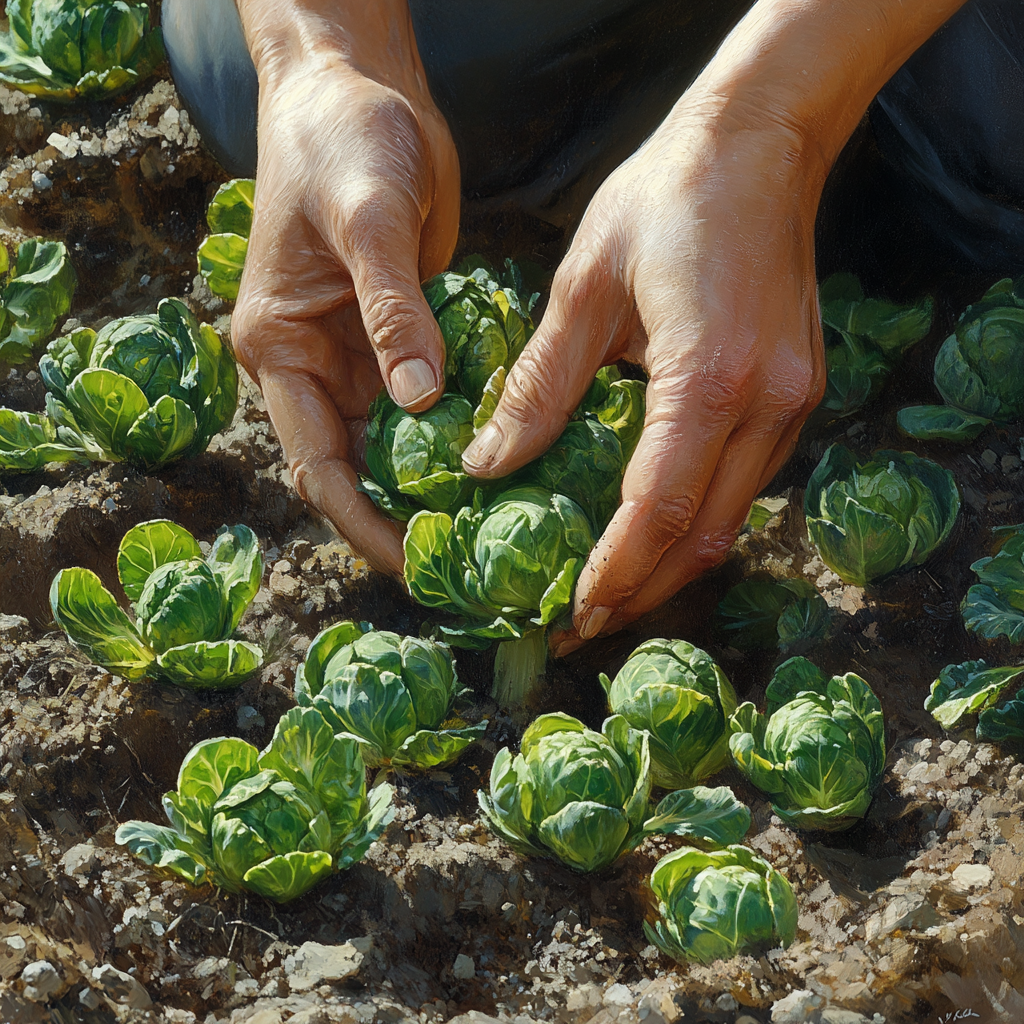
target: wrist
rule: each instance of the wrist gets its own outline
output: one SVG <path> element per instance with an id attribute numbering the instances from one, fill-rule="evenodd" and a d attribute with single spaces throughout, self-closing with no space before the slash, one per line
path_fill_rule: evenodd
<path id="1" fill-rule="evenodd" d="M 791 159 L 798 160 L 808 178 L 821 184 L 876 93 L 920 45 L 963 5 L 966 0 L 758 0 L 681 100 L 670 117 L 690 117 L 694 111 L 724 134 L 762 138 L 767 146 L 780 146 Z"/>
<path id="2" fill-rule="evenodd" d="M 261 86 L 271 86 L 299 67 L 329 64 L 375 80 L 410 97 L 425 87 L 425 78 L 415 42 L 407 0 L 236 0 L 247 42 Z"/>

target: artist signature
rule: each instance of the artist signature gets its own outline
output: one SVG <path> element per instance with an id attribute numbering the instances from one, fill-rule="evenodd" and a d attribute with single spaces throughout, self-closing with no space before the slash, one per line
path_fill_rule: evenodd
<path id="1" fill-rule="evenodd" d="M 970 1018 L 978 1018 L 981 1016 L 970 1008 L 966 1008 L 948 1012 L 939 1016 L 937 1024 L 952 1024 L 952 1022 L 960 1021 Z"/>

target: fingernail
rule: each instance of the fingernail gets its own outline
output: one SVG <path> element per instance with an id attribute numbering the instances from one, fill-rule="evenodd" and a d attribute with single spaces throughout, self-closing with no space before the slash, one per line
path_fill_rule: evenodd
<path id="1" fill-rule="evenodd" d="M 503 436 L 498 426 L 492 422 L 488 422 L 463 454 L 463 463 L 468 469 L 480 471 L 488 469 L 497 457 L 503 444 Z"/>
<path id="2" fill-rule="evenodd" d="M 578 637 L 573 637 L 561 641 L 554 646 L 552 653 L 554 657 L 559 658 L 566 656 L 576 650 L 582 645 L 582 641 Z"/>
<path id="3" fill-rule="evenodd" d="M 411 358 L 398 363 L 392 370 L 390 376 L 390 391 L 395 402 L 399 405 L 405 407 L 414 405 L 426 398 L 437 390 L 438 384 L 433 368 L 424 360 L 417 358 Z"/>
<path id="4" fill-rule="evenodd" d="M 588 640 L 598 635 L 614 612 L 613 608 L 606 606 L 595 606 L 576 628 L 582 639 Z"/>

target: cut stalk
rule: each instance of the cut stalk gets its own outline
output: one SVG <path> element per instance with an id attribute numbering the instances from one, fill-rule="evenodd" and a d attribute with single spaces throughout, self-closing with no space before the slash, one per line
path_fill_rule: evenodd
<path id="1" fill-rule="evenodd" d="M 492 696 L 503 710 L 518 711 L 524 708 L 531 693 L 543 678 L 547 659 L 547 629 L 539 628 L 526 633 L 521 639 L 500 642 L 496 653 Z"/>

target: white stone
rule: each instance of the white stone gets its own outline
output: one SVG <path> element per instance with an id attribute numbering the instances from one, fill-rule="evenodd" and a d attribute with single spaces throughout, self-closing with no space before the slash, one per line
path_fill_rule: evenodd
<path id="1" fill-rule="evenodd" d="M 986 864 L 964 863 L 955 868 L 952 873 L 953 882 L 960 888 L 965 889 L 990 886 L 994 877 L 993 869 Z"/>
<path id="2" fill-rule="evenodd" d="M 603 998 L 603 1002 L 606 1007 L 613 1008 L 623 1008 L 632 1004 L 633 1000 L 633 996 L 629 988 L 623 984 L 619 983 L 614 983 L 604 993 Z"/>
<path id="3" fill-rule="evenodd" d="M 293 992 L 309 991 L 326 982 L 338 982 L 347 980 L 357 975 L 372 945 L 370 937 L 363 937 L 338 945 L 326 945 L 312 941 L 304 943 L 292 954 L 285 958 L 284 967 L 289 986 Z"/>
<path id="4" fill-rule="evenodd" d="M 63 984 L 60 974 L 52 964 L 45 960 L 40 960 L 28 964 L 21 973 L 21 979 L 25 986 L 23 993 L 26 999 L 35 1002 L 45 1002 L 52 996 L 59 992 Z"/>
<path id="5" fill-rule="evenodd" d="M 91 973 L 94 983 L 108 996 L 116 1002 L 126 1006 L 131 1009 L 144 1009 L 150 1006 L 152 1001 L 147 991 L 137 979 L 109 964 L 104 964 L 93 969 Z"/>
<path id="6" fill-rule="evenodd" d="M 80 843 L 68 849 L 62 857 L 61 862 L 66 874 L 73 876 L 81 874 L 87 874 L 100 863 L 100 857 L 97 848 L 90 843 Z"/>
<path id="7" fill-rule="evenodd" d="M 822 998 L 809 990 L 796 990 L 772 1004 L 771 1017 L 772 1024 L 804 1024 L 804 1022 L 816 1022 L 818 1018 L 818 1012 L 823 1004 Z"/>

